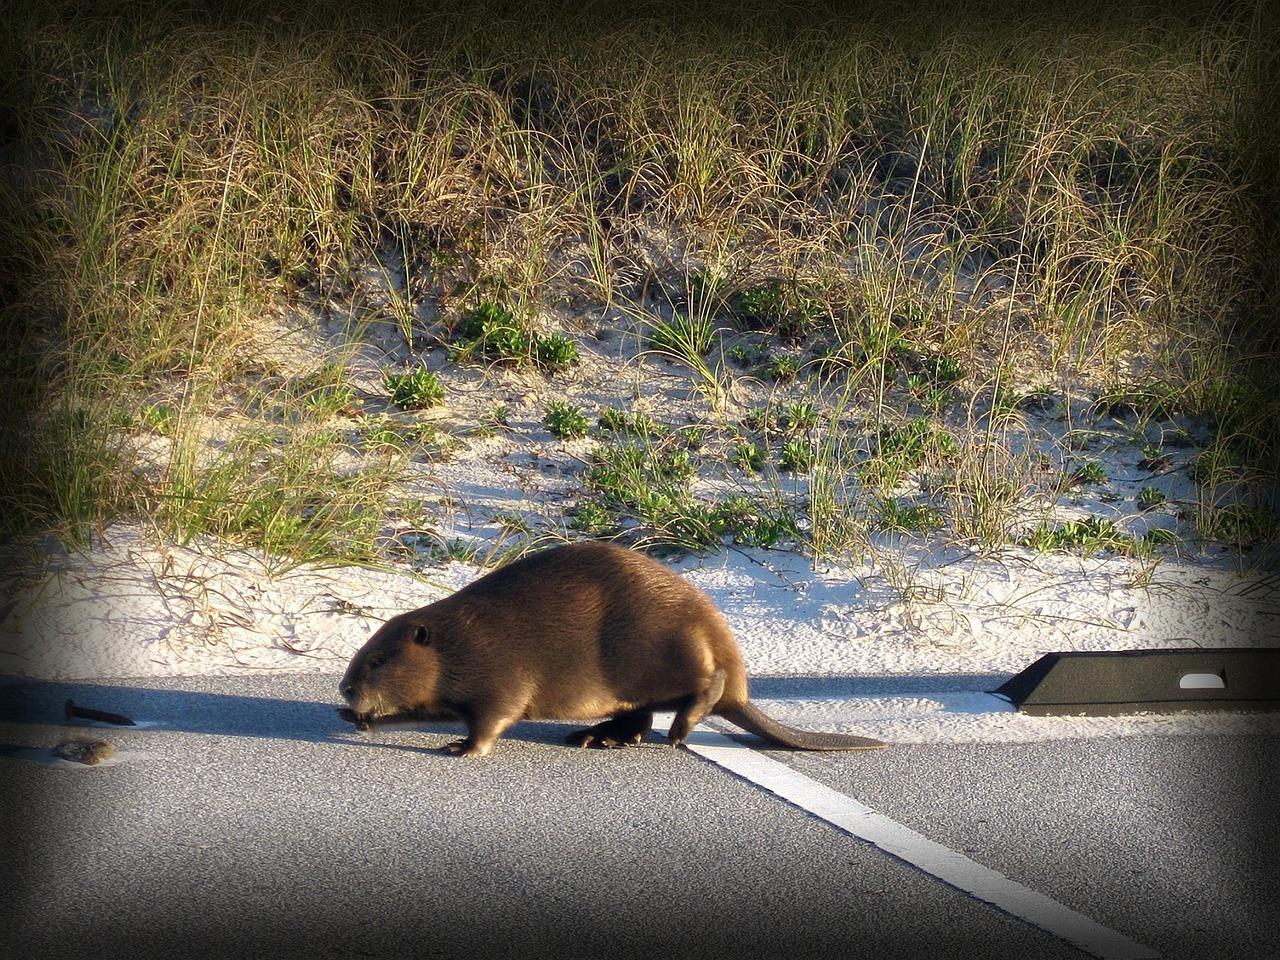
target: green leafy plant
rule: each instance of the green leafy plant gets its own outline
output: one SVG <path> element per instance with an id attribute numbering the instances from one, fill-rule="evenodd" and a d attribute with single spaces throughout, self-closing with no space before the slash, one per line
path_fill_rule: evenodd
<path id="1" fill-rule="evenodd" d="M 781 511 L 761 516 L 746 533 L 744 540 L 749 546 L 774 547 L 786 541 L 797 542 L 803 537 L 800 526 L 795 516 L 786 512 Z"/>
<path id="2" fill-rule="evenodd" d="M 931 455 L 952 456 L 959 450 L 951 434 L 931 424 L 923 418 L 916 418 L 900 426 L 882 428 L 876 436 L 876 452 L 883 457 L 899 457 L 913 464 Z"/>
<path id="3" fill-rule="evenodd" d="M 408 373 L 402 374 L 388 373 L 384 375 L 384 384 L 390 396 L 390 403 L 403 410 L 421 409 L 440 405 L 443 401 L 445 391 L 443 385 L 435 373 L 424 368 L 418 368 Z"/>
<path id="4" fill-rule="evenodd" d="M 818 416 L 815 405 L 809 401 L 801 401 L 797 400 L 788 405 L 780 419 L 780 426 L 789 433 L 799 433 L 811 430 L 818 424 Z"/>
<path id="5" fill-rule="evenodd" d="M 768 346 L 762 343 L 753 343 L 751 344 L 734 344 L 728 351 L 729 358 L 740 367 L 747 367 L 767 361 L 771 357 L 771 352 Z"/>
<path id="6" fill-rule="evenodd" d="M 171 405 L 162 403 L 146 405 L 142 408 L 139 417 L 141 423 L 146 429 L 163 434 L 170 434 L 174 426 L 175 411 Z"/>
<path id="7" fill-rule="evenodd" d="M 531 362 L 535 355 L 536 344 L 533 334 L 519 322 L 508 308 L 495 301 L 485 301 L 463 312 L 454 330 L 455 356 L 460 359 L 478 355 L 499 361 L 521 364 Z"/>
<path id="8" fill-rule="evenodd" d="M 660 478 L 681 483 L 687 483 L 697 472 L 697 467 L 692 452 L 686 448 L 675 448 L 662 451 L 650 461 L 650 468 Z"/>
<path id="9" fill-rule="evenodd" d="M 1095 461 L 1089 461 L 1068 477 L 1068 485 L 1099 485 L 1108 483 L 1109 479 L 1103 466 Z"/>
<path id="10" fill-rule="evenodd" d="M 740 296 L 737 308 L 735 312 L 740 319 L 764 327 L 769 327 L 777 323 L 784 314 L 785 308 L 783 285 L 780 281 L 770 281 L 744 290 Z"/>
<path id="11" fill-rule="evenodd" d="M 348 385 L 342 384 L 327 388 L 320 388 L 307 394 L 303 400 L 310 414 L 321 417 L 360 408 L 361 402 L 354 389 Z"/>
<path id="12" fill-rule="evenodd" d="M 748 472 L 757 473 L 763 469 L 766 461 L 766 451 L 760 444 L 747 441 L 736 444 L 730 455 L 730 462 L 738 468 Z"/>
<path id="13" fill-rule="evenodd" d="M 1153 382 L 1144 384 L 1120 384 L 1111 386 L 1099 392 L 1095 398 L 1093 406 L 1096 413 L 1112 417 L 1132 416 L 1158 420 L 1170 420 L 1180 407 L 1174 392 L 1167 384 Z"/>
<path id="14" fill-rule="evenodd" d="M 751 410 L 743 417 L 742 424 L 743 428 L 750 431 L 767 430 L 773 423 L 772 414 L 768 406 L 757 406 Z"/>
<path id="15" fill-rule="evenodd" d="M 738 495 L 726 498 L 713 506 L 708 513 L 709 525 L 718 536 L 727 537 L 737 544 L 766 547 L 776 546 L 786 540 L 799 539 L 799 526 L 793 514 L 778 506 L 752 497 Z"/>
<path id="16" fill-rule="evenodd" d="M 578 363 L 580 358 L 576 343 L 566 335 L 561 333 L 553 333 L 548 335 L 535 338 L 535 353 L 538 364 L 549 371 L 557 371 Z"/>
<path id="17" fill-rule="evenodd" d="M 1159 490 L 1153 487 L 1145 487 L 1140 490 L 1135 499 L 1140 506 L 1145 510 L 1152 509 L 1164 503 L 1167 499 L 1165 494 Z"/>
<path id="18" fill-rule="evenodd" d="M 573 529 L 592 534 L 598 534 L 612 529 L 616 524 L 616 518 L 604 505 L 595 501 L 587 501 L 577 505 L 572 509 L 570 525 Z"/>
<path id="19" fill-rule="evenodd" d="M 562 333 L 539 335 L 517 320 L 511 310 L 496 301 L 487 300 L 465 311 L 454 329 L 454 359 L 463 361 L 477 355 L 496 362 L 518 366 L 535 365 L 552 372 L 579 362 L 579 353 L 575 342 Z"/>
<path id="20" fill-rule="evenodd" d="M 764 365 L 764 374 L 774 381 L 783 382 L 794 380 L 798 375 L 800 368 L 800 358 L 793 354 L 782 354 L 771 357 Z"/>
<path id="21" fill-rule="evenodd" d="M 375 419 L 364 418 L 359 427 L 360 435 L 365 443 L 372 446 L 385 446 L 402 449 L 406 446 L 408 439 L 402 429 L 392 421 L 384 418 Z"/>
<path id="22" fill-rule="evenodd" d="M 798 342 L 814 330 L 823 311 L 818 301 L 806 294 L 795 284 L 779 280 L 771 280 L 745 289 L 738 297 L 734 314 L 746 326 L 769 331 L 788 341 Z"/>
<path id="23" fill-rule="evenodd" d="M 948 354 L 926 354 L 918 359 L 917 363 L 919 374 L 925 378 L 929 383 L 938 384 L 951 384 L 963 379 L 966 375 L 966 371 L 961 361 L 957 358 Z"/>
<path id="24" fill-rule="evenodd" d="M 780 457 L 780 465 L 783 470 L 802 472 L 808 471 L 814 463 L 815 455 L 812 445 L 807 440 L 792 438 L 783 441 Z"/>
<path id="25" fill-rule="evenodd" d="M 648 414 L 638 411 L 628 413 L 618 408 L 610 407 L 603 410 L 598 422 L 601 428 L 609 432 L 627 434 L 639 437 L 659 438 L 666 435 L 668 431 Z"/>
<path id="26" fill-rule="evenodd" d="M 448 564 L 453 562 L 481 564 L 483 559 L 480 543 L 459 538 L 428 541 L 419 540 L 415 542 L 415 552 L 429 563 L 440 564 Z"/>
<path id="27" fill-rule="evenodd" d="M 942 512 L 933 505 L 921 503 L 907 503 L 889 497 L 881 502 L 878 517 L 879 525 L 885 529 L 916 533 L 923 533 L 941 528 L 945 522 Z"/>
<path id="28" fill-rule="evenodd" d="M 562 439 L 583 438 L 588 433 L 590 424 L 588 419 L 580 407 L 561 401 L 548 401 L 546 408 L 546 421 L 548 428 L 554 436 Z"/>
<path id="29" fill-rule="evenodd" d="M 1125 553 L 1132 551 L 1135 545 L 1134 538 L 1120 531 L 1113 521 L 1093 516 L 1064 521 L 1058 524 L 1042 522 L 1023 540 L 1023 544 L 1039 551 L 1058 550 L 1079 550 L 1089 554 L 1104 549 Z"/>

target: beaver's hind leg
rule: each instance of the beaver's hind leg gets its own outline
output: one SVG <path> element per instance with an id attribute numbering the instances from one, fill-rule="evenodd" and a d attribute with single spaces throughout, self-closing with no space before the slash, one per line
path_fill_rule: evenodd
<path id="1" fill-rule="evenodd" d="M 671 725 L 668 737 L 670 743 L 674 746 L 683 743 L 695 726 L 704 719 L 721 698 L 726 682 L 726 671 L 721 667 L 717 667 L 707 686 L 701 693 L 690 696 L 681 704 Z"/>
<path id="2" fill-rule="evenodd" d="M 582 747 L 617 748 L 639 743 L 647 732 L 652 728 L 653 712 L 647 708 L 628 711 L 624 711 L 607 720 L 585 729 L 572 732 L 566 738 L 566 742 Z"/>

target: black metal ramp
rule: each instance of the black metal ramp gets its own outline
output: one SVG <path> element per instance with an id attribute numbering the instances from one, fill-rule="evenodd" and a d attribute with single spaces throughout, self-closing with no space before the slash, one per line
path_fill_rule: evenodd
<path id="1" fill-rule="evenodd" d="M 1008 698 L 1020 712 L 1033 715 L 1115 715 L 1146 712 L 1158 713 L 1188 711 L 1280 711 L 1280 648 L 1227 648 L 1212 650 L 1190 649 L 1049 653 L 991 692 Z"/>

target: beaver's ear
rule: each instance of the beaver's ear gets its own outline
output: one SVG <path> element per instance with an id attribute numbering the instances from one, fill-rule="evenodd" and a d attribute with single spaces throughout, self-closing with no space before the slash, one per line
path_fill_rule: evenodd
<path id="1" fill-rule="evenodd" d="M 429 645 L 429 636 L 427 628 L 424 624 L 417 625 L 413 635 L 413 642 L 417 644 L 425 646 Z"/>

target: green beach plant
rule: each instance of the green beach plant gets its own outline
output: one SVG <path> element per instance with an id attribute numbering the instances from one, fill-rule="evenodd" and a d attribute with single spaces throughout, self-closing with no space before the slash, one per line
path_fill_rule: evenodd
<path id="1" fill-rule="evenodd" d="M 443 385 L 435 373 L 424 368 L 419 368 L 407 373 L 388 373 L 384 375 L 384 384 L 388 392 L 391 404 L 402 410 L 422 409 L 440 405 L 443 401 L 445 391 Z"/>
<path id="2" fill-rule="evenodd" d="M 548 428 L 553 435 L 561 439 L 574 439 L 586 436 L 590 426 L 590 421 L 580 407 L 563 401 L 552 400 L 547 403 L 545 420 Z"/>

